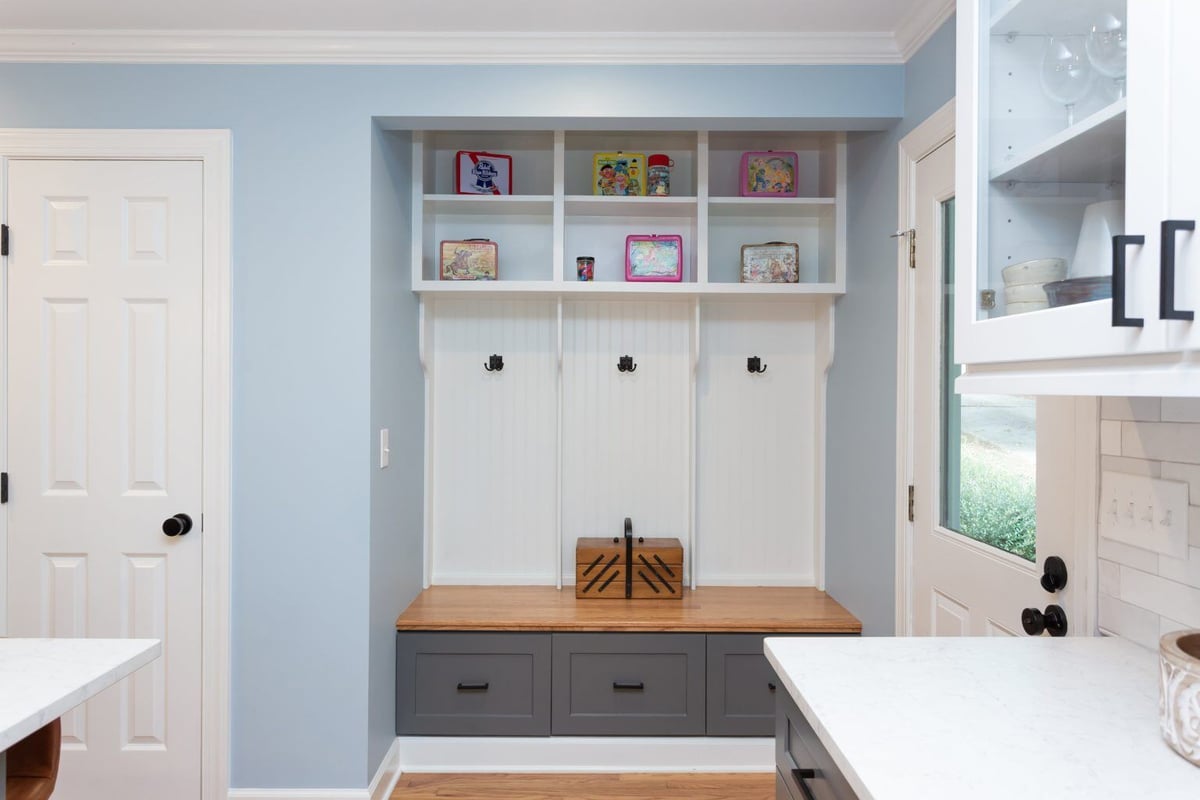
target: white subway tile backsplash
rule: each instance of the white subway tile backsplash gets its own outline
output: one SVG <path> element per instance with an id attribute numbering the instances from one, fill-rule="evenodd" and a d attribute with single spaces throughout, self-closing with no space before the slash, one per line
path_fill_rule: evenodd
<path id="1" fill-rule="evenodd" d="M 1114 597 L 1102 595 L 1099 599 L 1099 613 L 1102 627 L 1129 640 L 1148 648 L 1156 648 L 1160 635 L 1160 619 L 1159 615 L 1147 610 L 1124 602 Z"/>
<path id="2" fill-rule="evenodd" d="M 1200 465 L 1184 464 L 1164 461 L 1161 465 L 1161 478 L 1168 480 L 1175 480 L 1189 483 L 1189 504 L 1200 507 Z"/>
<path id="3" fill-rule="evenodd" d="M 1122 453 L 1128 457 L 1195 464 L 1200 464 L 1200 425 L 1184 423 L 1156 423 L 1122 422 Z"/>
<path id="4" fill-rule="evenodd" d="M 1101 455 L 1101 470 L 1156 477 L 1161 477 L 1161 463 L 1156 461 L 1147 461 L 1139 459 L 1107 455 Z"/>
<path id="5" fill-rule="evenodd" d="M 1120 571 L 1121 591 L 1120 600 L 1143 609 L 1153 609 L 1157 614 L 1175 619 L 1191 627 L 1200 627 L 1200 589 L 1132 568 L 1122 566 Z"/>
<path id="6" fill-rule="evenodd" d="M 1104 471 L 1139 475 L 1187 484 L 1189 506 L 1187 510 L 1188 546 L 1167 556 L 1101 536 L 1098 528 L 1098 562 L 1099 628 L 1156 650 L 1159 636 L 1183 628 L 1200 628 L 1200 398 L 1103 398 L 1101 405 L 1100 442 L 1100 468 Z M 1113 436 L 1119 436 L 1119 444 L 1114 445 Z M 1100 515 L 1106 511 L 1101 502 Z"/>
<path id="7" fill-rule="evenodd" d="M 1159 563 L 1158 574 L 1165 578 L 1194 587 L 1200 588 L 1200 548 L 1190 547 L 1188 559 L 1179 559 L 1164 555 L 1159 555 Z"/>
<path id="8" fill-rule="evenodd" d="M 1161 421 L 1200 423 L 1200 398 L 1161 398 Z"/>
<path id="9" fill-rule="evenodd" d="M 1159 555 L 1151 551 L 1126 544 L 1108 538 L 1100 537 L 1098 544 L 1098 555 L 1100 559 L 1108 560 L 1119 564 L 1152 573 L 1157 573 Z"/>
<path id="10" fill-rule="evenodd" d="M 1103 455 L 1121 456 L 1121 422 L 1113 420 L 1103 420 L 1100 424 L 1100 450 Z"/>
<path id="11" fill-rule="evenodd" d="M 1157 398 L 1136 397 L 1131 398 L 1104 397 L 1101 403 L 1101 418 L 1109 420 L 1130 420 L 1155 422 L 1161 420 L 1161 400 Z"/>

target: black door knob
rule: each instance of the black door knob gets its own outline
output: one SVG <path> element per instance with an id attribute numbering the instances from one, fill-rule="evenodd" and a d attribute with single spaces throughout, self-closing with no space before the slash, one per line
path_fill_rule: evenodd
<path id="1" fill-rule="evenodd" d="M 162 524 L 162 531 L 166 536 L 171 537 L 186 535 L 193 528 L 193 522 L 190 516 L 185 513 L 180 513 L 166 519 Z"/>
<path id="2" fill-rule="evenodd" d="M 1043 575 L 1040 580 L 1041 585 L 1047 592 L 1054 593 L 1066 587 L 1068 579 L 1068 574 L 1066 565 L 1062 558 L 1055 556 L 1051 556 L 1046 559 Z"/>
<path id="3" fill-rule="evenodd" d="M 1046 608 L 1044 613 L 1035 608 L 1027 608 L 1023 610 L 1021 617 L 1022 628 L 1029 636 L 1039 636 L 1044 632 L 1049 632 L 1052 637 L 1061 637 L 1066 635 L 1068 628 L 1067 615 L 1061 606 L 1050 604 Z"/>

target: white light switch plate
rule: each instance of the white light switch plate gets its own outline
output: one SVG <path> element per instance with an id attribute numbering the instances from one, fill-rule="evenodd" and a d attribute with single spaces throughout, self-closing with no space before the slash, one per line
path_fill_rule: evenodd
<path id="1" fill-rule="evenodd" d="M 1188 556 L 1188 483 L 1161 480 L 1142 476 L 1105 471 L 1102 475 L 1099 514 L 1101 536 L 1133 546 L 1185 560 Z"/>
<path id="2" fill-rule="evenodd" d="M 383 427 L 380 431 L 379 466 L 381 470 L 389 467 L 390 459 L 389 429 Z"/>

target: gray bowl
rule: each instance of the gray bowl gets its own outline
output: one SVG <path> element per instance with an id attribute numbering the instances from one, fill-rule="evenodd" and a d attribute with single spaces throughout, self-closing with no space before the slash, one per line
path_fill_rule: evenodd
<path id="1" fill-rule="evenodd" d="M 1051 308 L 1111 298 L 1112 294 L 1112 280 L 1110 276 L 1075 278 L 1048 283 L 1043 286 Z"/>

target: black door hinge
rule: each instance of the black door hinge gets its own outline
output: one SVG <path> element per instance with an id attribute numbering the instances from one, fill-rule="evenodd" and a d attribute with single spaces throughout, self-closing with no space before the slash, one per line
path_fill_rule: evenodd
<path id="1" fill-rule="evenodd" d="M 8 473 L 3 471 L 0 475 L 0 504 L 4 504 L 8 502 Z"/>
<path id="2" fill-rule="evenodd" d="M 0 224 L 0 256 L 7 256 L 9 253 L 9 226 L 6 224 Z"/>
<path id="3" fill-rule="evenodd" d="M 908 519 L 911 523 L 915 521 L 915 487 L 912 485 L 908 485 Z"/>

